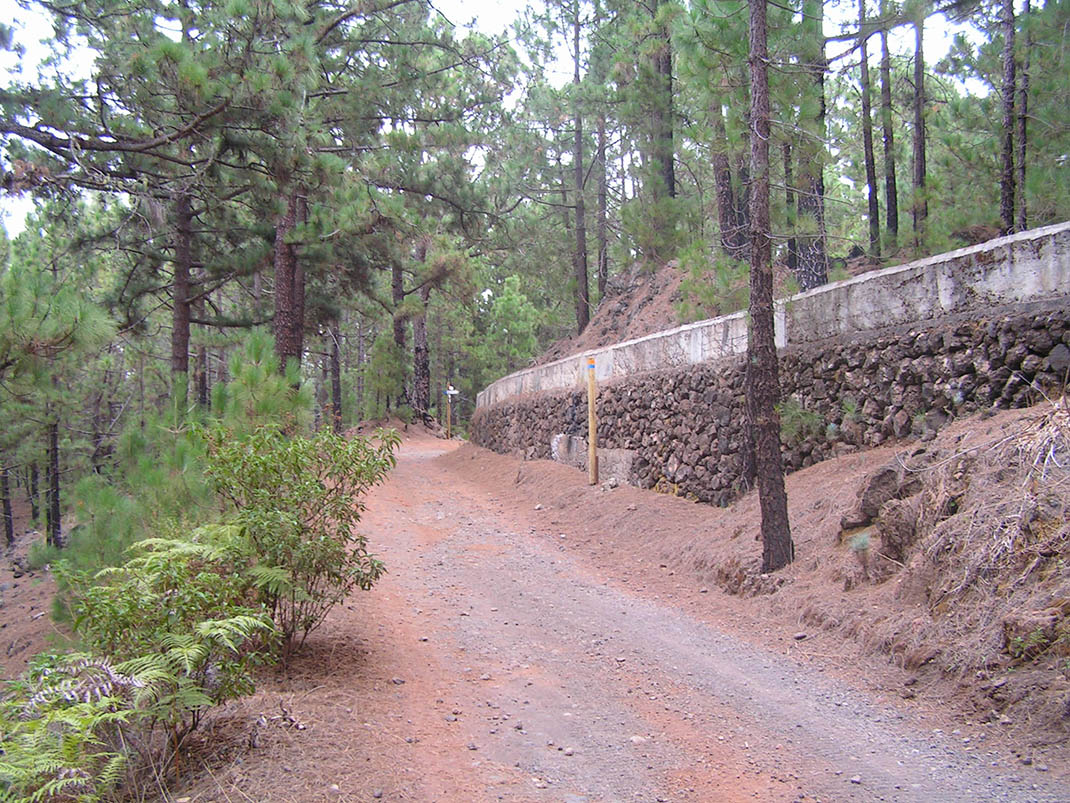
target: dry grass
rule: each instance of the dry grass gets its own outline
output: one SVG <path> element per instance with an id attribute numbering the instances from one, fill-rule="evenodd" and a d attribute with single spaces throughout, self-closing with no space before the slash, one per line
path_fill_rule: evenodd
<path id="1" fill-rule="evenodd" d="M 991 667 L 1005 649 L 1017 652 L 1016 646 L 1008 643 L 1008 623 L 1061 606 L 1070 598 L 1070 572 L 1066 571 L 1070 552 L 1070 495 L 1066 494 L 1070 477 L 1070 415 L 1065 398 L 1042 406 L 1012 432 L 965 453 L 954 455 L 930 470 L 925 483 L 920 549 L 938 577 L 930 592 L 930 606 L 941 637 L 948 646 L 944 653 L 949 667 L 965 671 Z"/>

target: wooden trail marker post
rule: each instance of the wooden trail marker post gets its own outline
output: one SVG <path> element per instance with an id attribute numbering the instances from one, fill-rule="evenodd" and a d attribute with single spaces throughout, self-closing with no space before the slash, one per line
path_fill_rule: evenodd
<path id="1" fill-rule="evenodd" d="M 460 392 L 452 387 L 452 385 L 448 385 L 447 389 L 443 392 L 446 396 L 447 405 L 446 426 L 446 438 L 447 440 L 451 439 L 452 407 L 452 398 Z"/>
<path id="2" fill-rule="evenodd" d="M 595 371 L 595 358 L 589 357 L 587 361 L 588 426 L 588 454 L 589 484 L 595 486 L 598 482 L 597 429 L 596 406 L 596 399 L 597 393 Z"/>

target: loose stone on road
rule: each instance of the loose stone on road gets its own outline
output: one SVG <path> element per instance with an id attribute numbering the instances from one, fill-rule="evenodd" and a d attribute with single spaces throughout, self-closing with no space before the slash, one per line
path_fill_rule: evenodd
<path id="1" fill-rule="evenodd" d="M 390 629 L 376 637 L 395 641 L 394 660 L 408 665 L 384 669 L 412 732 L 405 758 L 422 791 L 403 799 L 451 800 L 672 801 L 1058 801 L 1070 794 L 984 750 L 964 750 L 960 740 L 925 730 L 900 710 L 783 655 L 748 644 L 664 600 L 646 597 L 569 550 L 571 533 L 531 525 L 532 508 L 509 504 L 438 456 L 458 447 L 426 436 L 406 441 L 391 479 L 372 494 L 362 527 L 391 572 L 359 606 L 394 613 Z"/>

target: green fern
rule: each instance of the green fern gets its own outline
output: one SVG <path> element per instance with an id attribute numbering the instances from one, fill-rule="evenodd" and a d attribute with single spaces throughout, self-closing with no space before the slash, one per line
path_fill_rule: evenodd
<path id="1" fill-rule="evenodd" d="M 145 686 L 140 679 L 124 673 L 105 660 L 83 654 L 65 656 L 38 656 L 26 678 L 9 684 L 0 711 L 0 785 L 6 787 L 7 799 L 29 801 L 64 799 L 95 802 L 118 784 L 127 764 L 127 757 L 115 747 L 122 729 L 139 716 L 135 703 L 136 693 Z"/>

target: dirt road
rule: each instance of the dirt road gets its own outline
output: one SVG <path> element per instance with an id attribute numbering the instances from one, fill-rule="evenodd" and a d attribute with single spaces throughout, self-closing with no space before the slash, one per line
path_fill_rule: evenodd
<path id="1" fill-rule="evenodd" d="M 1019 765 L 996 752 L 976 730 L 924 720 L 899 703 L 883 702 L 816 665 L 805 666 L 709 620 L 696 617 L 655 583 L 640 590 L 634 576 L 608 570 L 571 542 L 576 534 L 461 469 L 455 444 L 419 436 L 406 442 L 390 481 L 372 494 L 362 527 L 391 570 L 381 584 L 331 616 L 297 663 L 240 709 L 233 722 L 246 722 L 263 713 L 255 746 L 191 795 L 191 800 L 630 801 L 1053 801 L 1070 799 L 1057 774 Z"/>

